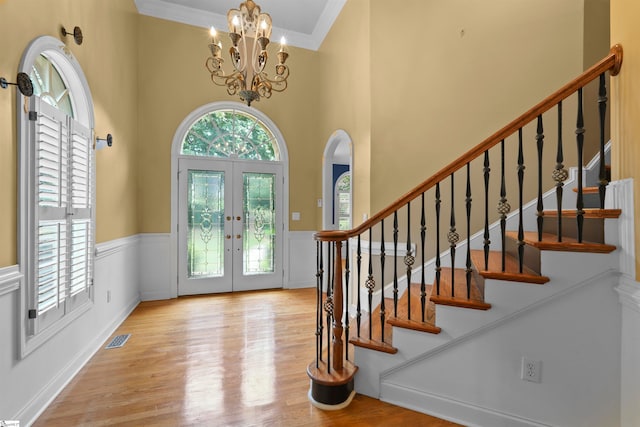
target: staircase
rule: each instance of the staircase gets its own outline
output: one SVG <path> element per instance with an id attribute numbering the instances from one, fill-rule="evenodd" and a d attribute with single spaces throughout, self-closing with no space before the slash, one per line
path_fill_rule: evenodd
<path id="1" fill-rule="evenodd" d="M 608 360 L 609 334 L 616 334 L 615 320 L 597 313 L 610 313 L 617 301 L 611 291 L 617 276 L 619 261 L 617 221 L 622 212 L 605 199 L 610 179 L 604 129 L 606 105 L 605 71 L 615 77 L 623 61 L 621 46 L 615 46 L 603 60 L 354 230 L 317 232 L 317 304 L 316 357 L 306 370 L 311 379 L 310 400 L 319 407 L 332 410 L 348 405 L 355 391 L 467 425 L 574 425 L 576 410 L 588 414 L 597 406 L 597 415 L 575 425 L 612 425 L 614 408 L 601 397 L 617 391 L 611 380 L 617 364 L 598 365 L 598 360 Z M 582 87 L 598 78 L 599 153 L 585 170 L 583 155 L 585 130 Z M 598 393 L 588 389 L 593 381 L 582 381 L 585 371 L 601 379 Z M 567 105 L 574 105 L 575 126 L 566 131 Z M 571 146 L 576 158 L 566 155 L 568 134 L 574 137 Z M 534 201 L 524 205 L 523 200 L 536 192 Z M 545 135 L 545 124 L 552 129 L 553 139 Z M 577 369 L 597 365 L 598 369 Z M 573 356 L 575 364 L 565 362 Z M 574 398 L 578 392 L 587 397 Z"/>

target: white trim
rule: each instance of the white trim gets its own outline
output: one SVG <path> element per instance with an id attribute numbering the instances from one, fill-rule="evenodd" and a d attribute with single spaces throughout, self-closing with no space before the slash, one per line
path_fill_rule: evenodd
<path id="1" fill-rule="evenodd" d="M 170 233 L 171 239 L 171 271 L 170 275 L 172 294 L 178 295 L 178 234 L 177 230 L 178 224 L 178 162 L 183 139 L 188 130 L 200 117 L 209 112 L 224 109 L 234 109 L 256 117 L 274 134 L 279 150 L 283 173 L 283 187 L 284 192 L 282 200 L 283 232 L 282 238 L 283 244 L 282 252 L 283 262 L 283 288 L 289 287 L 286 273 L 289 267 L 288 259 L 289 255 L 288 239 L 289 227 L 289 165 L 287 145 L 283 135 L 277 126 L 270 118 L 255 107 L 249 107 L 244 104 L 233 101 L 211 102 L 199 107 L 186 116 L 177 128 L 174 134 L 171 149 L 171 229 Z"/>
<path id="2" fill-rule="evenodd" d="M 95 254 L 96 260 L 108 256 L 112 255 L 127 249 L 132 246 L 138 245 L 140 239 L 139 235 L 133 235 L 113 240 L 97 244 L 95 248 Z"/>
<path id="3" fill-rule="evenodd" d="M 18 264 L 17 265 L 0 268 L 0 296 L 10 293 L 19 289 L 23 276 L 19 270 Z"/>
<path id="4" fill-rule="evenodd" d="M 619 285 L 615 289 L 619 296 L 620 303 L 625 307 L 636 312 L 640 313 L 640 284 L 631 277 L 626 275 L 621 275 Z"/>
<path id="5" fill-rule="evenodd" d="M 226 16 L 199 9 L 192 8 L 162 0 L 134 0 L 140 14 L 208 29 L 212 24 L 217 28 L 226 29 L 228 25 Z M 289 45 L 316 51 L 319 49 L 347 0 L 326 0 L 326 5 L 311 33 L 304 33 L 273 26 L 271 40 L 280 40 L 281 36 L 285 36 Z"/>
<path id="6" fill-rule="evenodd" d="M 402 257 L 406 256 L 407 252 L 406 247 L 406 242 L 398 242 L 397 247 L 395 254 L 393 249 L 395 244 L 392 242 L 385 242 L 385 255 L 388 256 Z M 369 252 L 369 242 L 365 240 L 361 240 L 361 254 L 369 254 L 376 256 L 378 256 L 382 254 L 380 241 L 371 241 L 371 252 Z M 357 239 L 351 239 L 350 247 L 355 248 L 357 247 Z M 416 252 L 416 244 L 411 243 L 410 248 L 411 251 L 414 255 Z"/>
<path id="7" fill-rule="evenodd" d="M 86 365 L 96 352 L 102 348 L 102 345 L 139 304 L 139 300 L 137 299 L 132 301 L 90 342 L 86 345 L 84 350 L 73 359 L 20 410 L 16 416 L 17 419 L 23 420 L 23 425 L 30 425 L 36 421 L 39 415 L 43 413 L 51 403 L 75 377 L 82 368 Z"/>
<path id="8" fill-rule="evenodd" d="M 603 287 L 605 281 L 610 280 L 613 287 L 617 282 L 618 274 L 616 270 L 608 269 L 592 277 L 572 285 L 538 300 L 531 304 L 526 306 L 498 319 L 474 329 L 467 333 L 454 338 L 439 346 L 416 357 L 406 360 L 401 363 L 381 372 L 380 377 L 381 383 L 384 378 L 417 363 L 430 358 L 450 348 L 496 328 L 531 311 L 543 306 L 562 297 L 570 294 L 588 285 L 597 284 Z"/>
<path id="9" fill-rule="evenodd" d="M 634 193 L 634 184 L 632 178 L 611 182 L 607 187 L 605 203 L 605 208 L 615 208 L 623 210 L 617 221 L 618 231 L 618 239 L 620 271 L 623 275 L 635 278 L 636 273 L 635 258 Z"/>
<path id="10" fill-rule="evenodd" d="M 353 153 L 353 143 L 348 133 L 342 129 L 338 129 L 330 136 L 325 147 L 323 155 L 322 182 L 322 193 L 323 197 L 322 216 L 323 222 L 322 226 L 325 230 L 335 228 L 333 222 L 333 207 L 330 203 L 333 199 L 334 192 L 333 179 L 333 173 L 334 155 L 338 146 L 344 143 L 348 144 L 350 154 L 349 157 L 349 171 L 352 175 L 351 184 L 351 224 L 354 224 L 353 211 Z"/>
<path id="11" fill-rule="evenodd" d="M 509 427 L 545 427 L 550 426 L 529 419 L 464 402 L 448 397 L 394 384 L 386 384 L 385 388 L 391 389 L 392 395 L 396 398 L 386 398 L 381 396 L 380 400 L 453 422 L 472 427 L 478 426 Z M 427 407 L 439 409 L 435 411 L 423 409 Z M 455 418 L 446 414 L 457 414 Z M 471 424 L 469 420 L 475 420 Z"/>

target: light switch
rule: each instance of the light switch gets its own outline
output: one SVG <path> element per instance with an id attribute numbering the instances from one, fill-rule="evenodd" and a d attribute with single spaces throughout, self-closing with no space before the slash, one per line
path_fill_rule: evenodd
<path id="1" fill-rule="evenodd" d="M 300 212 L 292 212 L 292 220 L 295 221 L 299 221 L 300 219 Z"/>

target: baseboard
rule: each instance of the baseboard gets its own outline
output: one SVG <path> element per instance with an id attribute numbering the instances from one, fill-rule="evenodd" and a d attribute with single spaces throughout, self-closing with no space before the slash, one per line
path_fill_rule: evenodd
<path id="1" fill-rule="evenodd" d="M 479 426 L 504 427 L 548 427 L 549 425 L 514 415 L 456 400 L 449 397 L 417 390 L 389 383 L 382 383 L 380 400 L 463 425 L 471 427 Z M 446 414 L 456 414 L 455 418 Z"/>
<path id="2" fill-rule="evenodd" d="M 28 426 L 34 423 L 42 413 L 103 345 L 103 344 L 138 305 L 140 301 L 136 298 L 129 303 L 113 320 L 110 324 L 105 327 L 85 348 L 85 350 L 81 352 L 72 360 L 45 386 L 17 413 L 14 419 L 21 420 L 22 425 Z"/>

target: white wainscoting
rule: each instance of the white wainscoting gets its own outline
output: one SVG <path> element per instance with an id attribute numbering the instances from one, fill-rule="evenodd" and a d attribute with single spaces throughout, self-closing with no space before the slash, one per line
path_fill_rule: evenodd
<path id="1" fill-rule="evenodd" d="M 171 245 L 171 235 L 168 233 L 144 233 L 139 235 L 140 243 L 139 247 L 140 265 L 140 269 L 139 276 L 141 301 L 170 299 L 177 297 L 177 277 L 172 276 L 178 268 L 171 268 L 175 262 L 172 258 Z"/>
<path id="2" fill-rule="evenodd" d="M 287 263 L 288 267 L 285 271 L 286 282 L 284 284 L 286 288 L 299 288 L 314 287 L 316 278 L 316 243 L 313 237 L 314 231 L 293 231 L 288 233 L 289 258 Z"/>
<path id="3" fill-rule="evenodd" d="M 5 290 L 0 296 L 0 376 L 3 383 L 13 385 L 10 393 L 2 393 L 0 400 L 0 419 L 20 420 L 21 425 L 30 425 L 73 378 L 127 317 L 139 302 L 138 269 L 138 236 L 132 236 L 96 245 L 93 301 L 88 310 L 32 351 L 24 358 L 20 358 L 20 292 L 6 291 L 18 289 L 22 282 L 18 265 L 0 269 L 0 289 Z"/>

